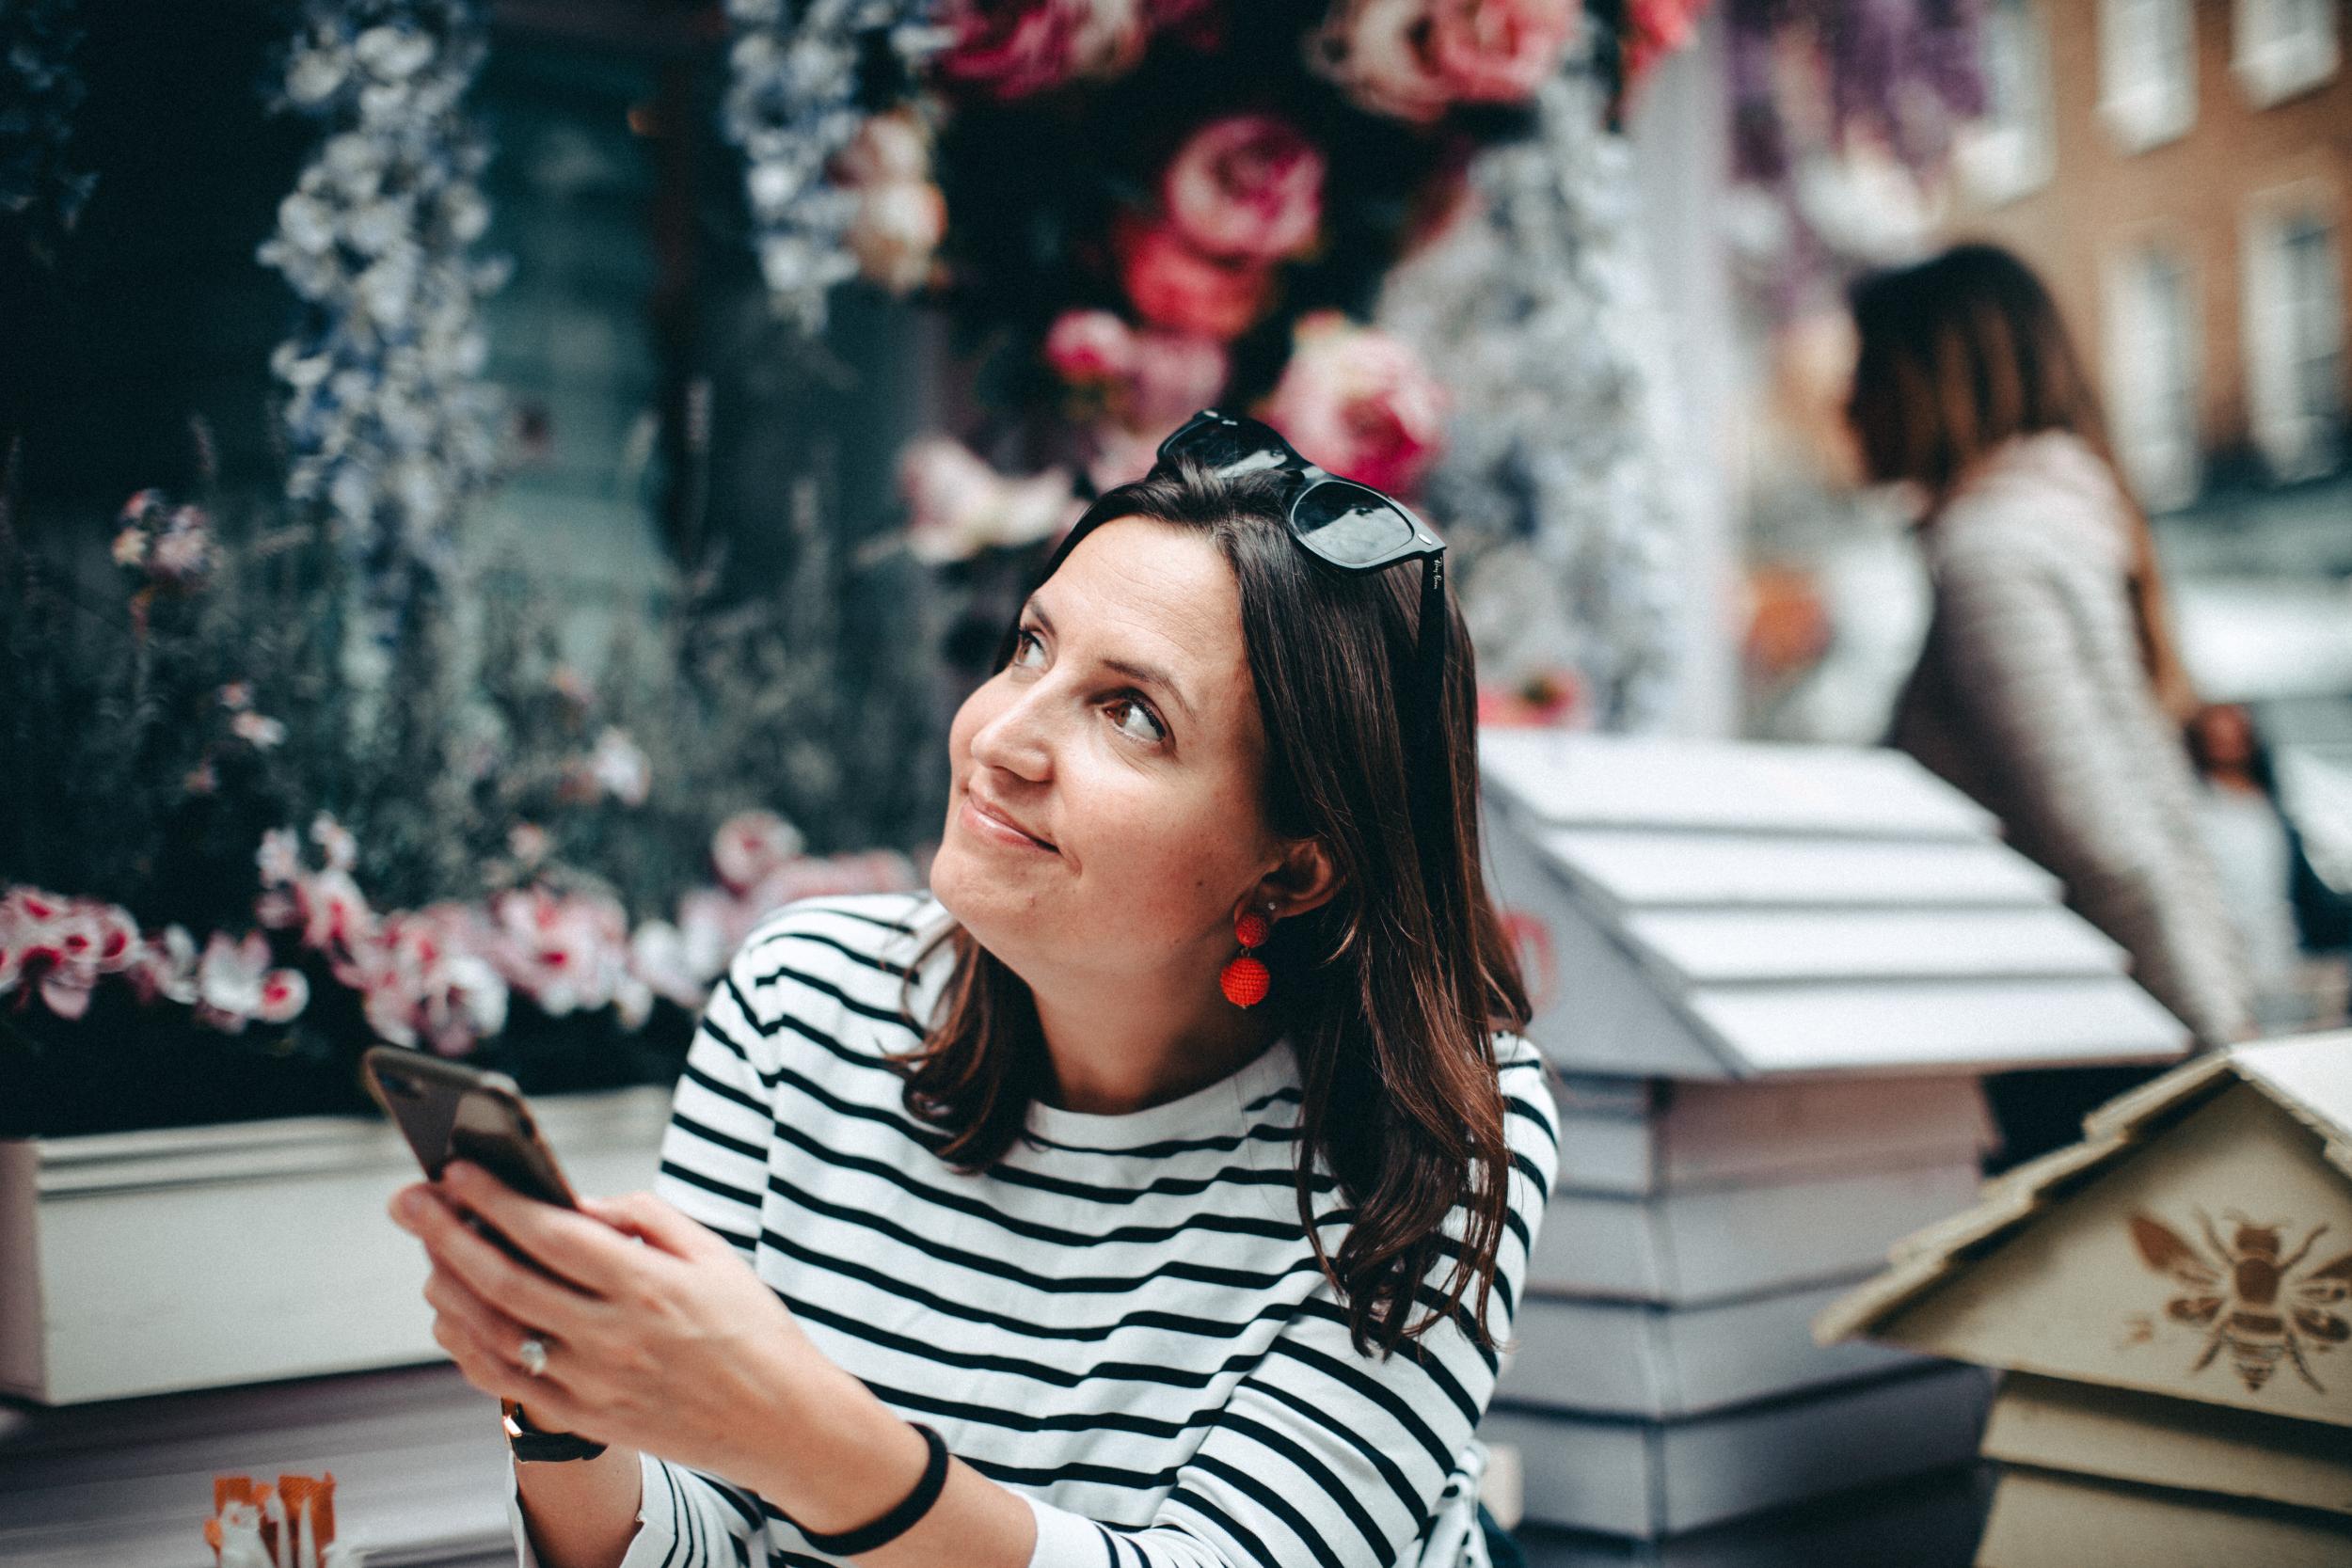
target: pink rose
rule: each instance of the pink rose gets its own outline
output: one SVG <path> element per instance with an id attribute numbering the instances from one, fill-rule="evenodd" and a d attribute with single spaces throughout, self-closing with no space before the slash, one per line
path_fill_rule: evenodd
<path id="1" fill-rule="evenodd" d="M 1138 314 L 1152 325 L 1178 334 L 1231 341 L 1255 324 L 1271 302 L 1274 279 L 1271 268 L 1259 262 L 1220 261 L 1194 250 L 1172 226 L 1130 214 L 1117 220 L 1112 236 L 1121 286 Z"/>
<path id="2" fill-rule="evenodd" d="M 1319 232 L 1327 162 L 1322 152 L 1290 123 L 1269 115 L 1245 114 L 1212 121 L 1192 134 L 1171 160 L 1162 180 L 1162 204 L 1171 225 L 1194 249 L 1217 258 L 1271 262 L 1298 255 L 1313 247 Z"/>
<path id="3" fill-rule="evenodd" d="M 1296 327 L 1293 355 L 1263 414 L 1306 456 L 1336 474 L 1391 493 L 1409 493 L 1441 450 L 1446 404 L 1442 388 L 1410 348 L 1385 334 L 1351 323 L 1336 311 L 1319 311 L 1302 319 Z"/>
<path id="4" fill-rule="evenodd" d="M 854 137 L 834 161 L 834 180 L 847 187 L 929 181 L 931 171 L 929 132 L 915 111 L 903 108 L 869 117 L 861 124 Z"/>
<path id="5" fill-rule="evenodd" d="M 1431 0 L 1336 0 L 1322 28 L 1308 38 L 1309 65 L 1336 84 L 1354 103 L 1371 112 L 1419 123 L 1436 120 L 1448 107 L 1453 96 L 1428 54 Z"/>
<path id="6" fill-rule="evenodd" d="M 1435 70 L 1456 101 L 1489 103 L 1523 103 L 1560 69 L 1575 34 L 1578 15 L 1575 0 L 1436 0 L 1431 16 L 1428 54 Z"/>
<path id="7" fill-rule="evenodd" d="M 1140 0 L 951 0 L 941 20 L 955 35 L 955 42 L 939 57 L 937 70 L 948 81 L 966 85 L 999 100 L 1014 100 L 1045 91 L 1080 78 L 1102 79 L 1120 73 L 1138 60 L 1149 37 Z"/>
<path id="8" fill-rule="evenodd" d="M 1075 387 L 1104 385 L 1123 381 L 1132 372 L 1136 343 L 1131 328 L 1114 313 L 1100 309 L 1070 309 L 1058 316 L 1047 334 L 1043 352 L 1048 363 L 1065 383 Z"/>

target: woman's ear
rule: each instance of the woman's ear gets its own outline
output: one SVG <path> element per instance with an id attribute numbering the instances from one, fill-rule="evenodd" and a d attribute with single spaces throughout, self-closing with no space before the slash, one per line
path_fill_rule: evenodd
<path id="1" fill-rule="evenodd" d="M 1262 878 L 1251 900 L 1255 907 L 1269 910 L 1277 922 L 1308 912 L 1329 901 L 1340 889 L 1342 878 L 1328 847 L 1319 837 L 1287 841 L 1277 867 Z"/>

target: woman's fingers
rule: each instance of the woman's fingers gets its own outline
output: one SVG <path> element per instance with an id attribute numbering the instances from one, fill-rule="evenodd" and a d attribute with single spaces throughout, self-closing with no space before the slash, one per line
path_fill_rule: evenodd
<path id="1" fill-rule="evenodd" d="M 521 1323 L 477 1295 L 447 1270 L 436 1264 L 423 1291 L 424 1299 L 443 1317 L 456 1322 L 479 1343 L 510 1365 L 521 1370 L 519 1348 L 527 1338 L 548 1339 L 546 1334 Z"/>
<path id="2" fill-rule="evenodd" d="M 650 1192 L 632 1192 L 610 1197 L 582 1198 L 582 1210 L 615 1231 L 643 1241 L 668 1254 L 689 1259 L 707 1254 L 713 1246 L 732 1256 L 734 1245 Z"/>
<path id="3" fill-rule="evenodd" d="M 395 1198 L 395 1217 L 422 1242 L 437 1264 L 448 1270 L 483 1300 L 496 1302 L 513 1317 L 562 1334 L 576 1329 L 581 1319 L 599 1305 L 596 1298 L 518 1262 L 470 1227 L 449 1198 L 427 1185 L 405 1189 Z"/>
<path id="4" fill-rule="evenodd" d="M 443 1314 L 435 1320 L 433 1337 L 473 1386 L 495 1397 L 515 1401 L 524 1406 L 532 1425 L 543 1431 L 579 1431 L 588 1414 L 558 1378 L 559 1364 L 551 1364 L 548 1374 L 533 1378 L 502 1357 L 495 1348 L 485 1344 L 460 1320 Z"/>
<path id="5" fill-rule="evenodd" d="M 523 1196 L 471 1162 L 454 1161 L 443 1171 L 442 1183 L 459 1202 L 484 1218 L 540 1264 L 592 1292 L 610 1295 L 644 1265 L 644 1250 L 598 1218 Z"/>

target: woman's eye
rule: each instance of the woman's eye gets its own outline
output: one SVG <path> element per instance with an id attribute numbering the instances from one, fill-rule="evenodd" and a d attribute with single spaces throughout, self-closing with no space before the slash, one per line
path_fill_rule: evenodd
<path id="1" fill-rule="evenodd" d="M 1010 663 L 1017 666 L 1034 667 L 1043 661 L 1042 641 L 1035 631 L 1027 627 L 1022 627 L 1018 631 Z"/>
<path id="2" fill-rule="evenodd" d="M 1155 744 L 1165 739 L 1165 732 L 1156 718 L 1145 705 L 1133 698 L 1119 698 L 1107 706 L 1115 726 L 1121 734 L 1140 742 Z"/>

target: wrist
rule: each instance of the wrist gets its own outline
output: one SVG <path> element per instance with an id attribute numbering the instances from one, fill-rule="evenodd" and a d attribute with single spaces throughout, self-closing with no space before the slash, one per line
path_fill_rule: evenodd
<path id="1" fill-rule="evenodd" d="M 883 1515 L 904 1499 L 921 1479 L 929 1457 L 928 1445 L 915 1428 L 891 1411 L 861 1381 L 814 1354 L 817 1366 L 790 1378 L 791 1394 L 764 1406 L 775 1414 L 767 1425 L 773 1438 L 747 1468 L 762 1477 L 755 1488 L 804 1528 L 827 1535 L 855 1529 Z"/>

